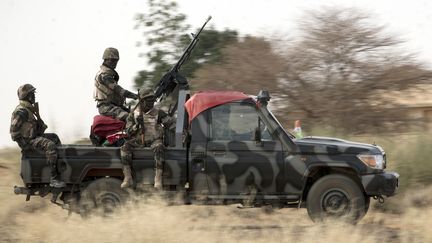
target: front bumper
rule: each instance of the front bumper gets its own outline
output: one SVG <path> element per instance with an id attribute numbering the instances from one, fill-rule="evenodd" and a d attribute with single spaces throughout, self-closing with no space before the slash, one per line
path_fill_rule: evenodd
<path id="1" fill-rule="evenodd" d="M 366 195 L 371 196 L 378 196 L 380 195 L 391 196 L 395 194 L 399 186 L 399 174 L 395 172 L 385 172 L 380 174 L 370 174 L 361 176 L 361 179 Z"/>

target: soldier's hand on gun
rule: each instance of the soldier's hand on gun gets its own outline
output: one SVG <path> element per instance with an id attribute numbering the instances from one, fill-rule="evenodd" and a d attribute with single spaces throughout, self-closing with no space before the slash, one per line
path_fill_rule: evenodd
<path id="1" fill-rule="evenodd" d="M 163 126 L 166 128 L 171 128 L 173 124 L 174 126 L 176 122 L 176 120 L 174 117 L 170 117 L 168 116 L 162 120 Z"/>

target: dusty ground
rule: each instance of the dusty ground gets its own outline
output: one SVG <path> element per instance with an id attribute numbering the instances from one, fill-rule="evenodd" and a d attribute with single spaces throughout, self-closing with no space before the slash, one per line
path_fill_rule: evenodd
<path id="1" fill-rule="evenodd" d="M 0 150 L 0 242 L 148 242 L 293 242 L 432 242 L 432 233 L 429 228 L 432 222 L 431 189 L 426 188 L 417 192 L 409 198 L 401 196 L 393 199 L 393 204 L 406 205 L 407 210 L 400 214 L 384 213 L 373 207 L 362 221 L 356 226 L 334 222 L 326 224 L 315 224 L 310 221 L 305 209 L 278 209 L 264 208 L 238 209 L 236 205 L 224 206 L 215 206 L 185 205 L 169 206 L 161 199 L 141 200 L 130 203 L 110 217 L 95 216 L 85 219 L 75 214 L 69 215 L 67 211 L 49 203 L 49 199 L 32 198 L 30 202 L 25 202 L 25 197 L 13 195 L 13 185 L 21 185 L 18 172 L 19 153 L 15 150 Z"/>

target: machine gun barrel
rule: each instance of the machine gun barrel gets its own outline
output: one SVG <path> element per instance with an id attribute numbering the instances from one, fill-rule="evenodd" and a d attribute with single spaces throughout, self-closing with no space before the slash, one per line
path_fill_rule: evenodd
<path id="1" fill-rule="evenodd" d="M 189 44 L 187 48 L 185 50 L 177 63 L 173 66 L 174 71 L 178 71 L 183 64 L 189 57 L 191 55 L 192 51 L 199 40 L 198 36 L 200 35 L 202 31 L 205 27 L 208 22 L 210 21 L 211 17 L 212 16 L 209 16 L 203 25 L 197 33 L 198 34 L 192 34 L 193 39 L 192 40 Z"/>
<path id="2" fill-rule="evenodd" d="M 180 83 L 187 86 L 187 80 L 183 77 L 178 74 L 180 69 L 183 64 L 187 61 L 196 45 L 199 40 L 199 36 L 211 18 L 210 15 L 205 22 L 196 34 L 192 34 L 193 38 L 175 65 L 161 78 L 156 87 L 154 93 L 157 99 L 162 100 L 164 96 L 167 96 L 174 90 L 178 83 Z"/>

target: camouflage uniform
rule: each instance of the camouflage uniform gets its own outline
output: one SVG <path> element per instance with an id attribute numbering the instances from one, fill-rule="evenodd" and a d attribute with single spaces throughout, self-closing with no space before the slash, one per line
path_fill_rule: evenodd
<path id="1" fill-rule="evenodd" d="M 129 91 L 124 89 L 119 85 L 118 86 L 119 77 L 118 73 L 114 70 L 116 66 L 119 59 L 118 51 L 114 48 L 107 48 L 103 55 L 104 62 L 100 70 L 96 75 L 95 80 L 95 85 L 94 98 L 97 102 L 97 107 L 100 114 L 103 115 L 108 116 L 125 121 L 129 111 L 124 105 L 126 98 L 138 99 L 137 95 Z"/>
<path id="2" fill-rule="evenodd" d="M 45 154 L 47 161 L 51 168 L 51 178 L 50 185 L 53 187 L 63 187 L 66 185 L 59 178 L 60 174 L 57 167 L 57 145 L 60 145 L 60 141 L 56 135 L 52 134 L 43 134 L 47 127 L 45 123 L 38 116 L 38 114 L 33 104 L 35 100 L 34 96 L 35 88 L 29 84 L 25 84 L 18 89 L 18 94 L 20 101 L 19 105 L 15 109 L 12 114 L 10 132 L 12 140 L 17 142 L 21 149 L 26 149 L 30 148 L 45 151 Z"/>
<path id="3" fill-rule="evenodd" d="M 162 186 L 162 176 L 164 164 L 164 151 L 165 149 L 163 139 L 164 127 L 169 126 L 173 123 L 173 119 L 170 117 L 163 111 L 153 106 L 154 100 L 153 92 L 145 91 L 140 93 L 140 98 L 146 99 L 145 95 L 151 99 L 143 102 L 146 104 L 140 107 L 139 107 L 127 117 L 126 126 L 126 133 L 128 134 L 128 138 L 121 148 L 121 153 L 122 163 L 124 166 L 124 170 L 125 178 L 122 187 L 127 187 L 133 184 L 132 178 L 130 175 L 130 167 L 132 163 L 132 149 L 139 147 L 149 147 L 154 151 L 155 169 L 155 182 L 154 187 L 160 189 Z M 144 137 L 142 137 L 141 129 L 143 123 L 144 125 Z M 143 117 L 141 118 L 139 109 L 143 109 Z"/>

